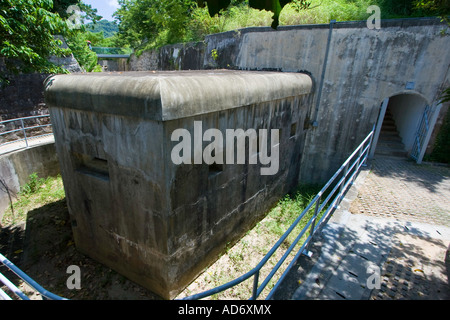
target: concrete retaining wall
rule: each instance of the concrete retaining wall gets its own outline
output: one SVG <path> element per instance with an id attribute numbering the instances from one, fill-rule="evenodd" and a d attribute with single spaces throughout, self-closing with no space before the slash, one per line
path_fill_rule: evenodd
<path id="1" fill-rule="evenodd" d="M 307 135 L 301 169 L 301 182 L 325 182 L 367 134 L 376 123 L 381 104 L 384 99 L 403 93 L 410 93 L 422 96 L 428 104 L 435 105 L 442 89 L 449 85 L 450 37 L 446 25 L 436 18 L 383 20 L 380 29 L 367 29 L 366 21 L 354 22 L 340 22 L 333 24 L 331 33 L 329 24 L 281 27 L 276 31 L 269 28 L 249 28 L 207 36 L 204 43 L 164 47 L 156 52 L 143 54 L 142 61 L 152 56 L 152 64 L 139 64 L 140 57 L 131 59 L 130 70 L 142 70 L 146 68 L 171 69 L 185 69 L 183 52 L 189 47 L 191 61 L 204 60 L 199 69 L 228 68 L 246 70 L 273 70 L 289 72 L 304 71 L 311 75 L 314 82 L 313 107 L 307 116 L 309 129 Z M 163 62 L 168 60 L 178 61 L 171 65 Z M 217 51 L 217 60 L 211 53 L 213 49 Z"/>
<path id="2" fill-rule="evenodd" d="M 33 173 L 37 173 L 39 177 L 57 176 L 60 172 L 59 164 L 54 143 L 50 143 L 17 151 L 0 156 L 0 177 L 13 195 L 20 191 L 20 187 L 27 183 L 29 176 Z M 0 220 L 2 219 L 4 211 L 10 204 L 8 193 L 4 191 L 4 186 L 0 184 Z"/>

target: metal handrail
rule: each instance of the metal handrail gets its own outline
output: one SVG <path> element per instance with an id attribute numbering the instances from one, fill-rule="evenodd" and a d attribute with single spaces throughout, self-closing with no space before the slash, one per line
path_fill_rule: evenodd
<path id="1" fill-rule="evenodd" d="M 411 156 L 411 158 L 417 161 L 418 160 L 422 150 L 425 137 L 429 130 L 429 120 L 431 112 L 431 108 L 427 104 L 423 112 L 421 121 L 420 122 L 416 131 L 414 142 L 410 156 Z"/>
<path id="2" fill-rule="evenodd" d="M 110 55 L 129 55 L 133 53 L 133 49 L 131 48 L 110 47 L 109 47 L 92 47 L 91 50 L 97 54 Z"/>
<path id="3" fill-rule="evenodd" d="M 250 299 L 256 300 L 264 289 L 307 231 L 309 230 L 308 236 L 291 262 L 280 278 L 270 292 L 266 299 L 270 299 L 297 259 L 304 251 L 308 249 L 311 240 L 316 232 L 320 230 L 326 220 L 338 206 L 345 194 L 348 188 L 354 181 L 362 166 L 366 163 L 372 142 L 374 132 L 374 128 L 351 155 L 347 159 L 323 187 L 270 250 L 258 264 L 258 265 L 248 272 L 241 276 L 225 284 L 198 294 L 183 298 L 183 300 L 195 300 L 204 298 L 226 290 L 239 284 L 253 276 L 253 290 Z M 314 208 L 314 213 L 278 262 L 275 266 L 259 286 L 259 281 L 260 271 L 309 211 Z M 44 298 L 60 300 L 64 299 L 44 289 L 2 255 L 0 253 L 0 261 L 33 288 L 37 290 Z M 21 120 L 23 130 L 29 129 L 23 127 L 23 119 L 28 119 L 49 116 L 45 115 L 8 120 L 0 122 L 0 124 L 8 122 Z M 21 291 L 11 284 L 10 289 L 21 298 L 26 299 L 16 291 Z M 321 199 L 333 185 L 333 187 L 326 198 L 322 203 Z M 316 223 L 316 221 L 320 214 L 326 207 L 325 211 Z M 4 292 L 0 290 L 0 295 L 3 297 L 7 296 Z M 332 199 L 333 196 L 339 188 L 339 193 Z M 335 183 L 339 176 L 342 177 Z M 3 282 L 9 287 L 10 284 Z M 0 281 L 5 277 L 1 276 Z M 327 203 L 332 200 L 330 205 Z"/>
<path id="4" fill-rule="evenodd" d="M 29 130 L 52 126 L 51 122 L 47 124 L 25 127 L 24 121 L 26 120 L 42 118 L 50 118 L 50 114 L 45 114 L 47 115 L 32 116 L 12 119 L 0 121 L 0 125 L 7 123 L 16 122 L 20 122 L 20 128 L 7 131 L 0 133 L 0 137 L 1 136 L 9 134 L 16 132 L 22 132 L 24 137 L 25 138 L 18 139 L 11 141 L 0 143 L 0 146 L 2 146 L 14 143 L 21 141 L 25 141 L 26 147 L 27 149 L 29 146 L 28 141 L 29 139 L 52 135 L 52 133 L 47 133 L 39 135 L 33 136 L 27 136 L 27 131 Z"/>
<path id="5" fill-rule="evenodd" d="M 373 138 L 375 128 L 373 128 L 363 141 L 347 159 L 307 206 L 265 256 L 253 269 L 241 276 L 225 284 L 209 290 L 183 298 L 182 300 L 198 300 L 221 292 L 231 288 L 239 284 L 253 276 L 253 290 L 251 300 L 257 299 L 258 297 L 304 235 L 309 229 L 309 234 L 299 250 L 266 298 L 270 299 L 301 254 L 308 249 L 311 240 L 316 232 L 322 228 L 326 220 L 335 210 L 343 198 L 349 187 L 354 181 L 362 166 L 366 164 Z M 262 283 L 258 287 L 260 271 L 267 262 L 304 217 L 314 206 L 314 213 L 278 262 Z M 324 201 L 321 202 L 322 197 L 336 181 L 341 174 L 342 176 L 337 182 Z M 319 220 L 315 223 L 319 215 L 327 206 L 327 208 Z M 332 199 L 330 206 L 328 203 L 339 188 L 339 193 Z"/>
<path id="6" fill-rule="evenodd" d="M 39 292 L 44 299 L 53 300 L 66 300 L 68 299 L 59 296 L 45 289 L 41 286 L 24 272 L 10 261 L 4 256 L 0 252 L 0 262 L 17 275 L 21 279 L 37 292 Z M 6 277 L 0 273 L 0 282 L 4 283 L 7 287 L 21 299 L 25 300 L 29 300 L 29 297 L 27 296 L 10 281 Z M 12 300 L 4 291 L 0 289 L 0 296 L 4 299 Z"/>

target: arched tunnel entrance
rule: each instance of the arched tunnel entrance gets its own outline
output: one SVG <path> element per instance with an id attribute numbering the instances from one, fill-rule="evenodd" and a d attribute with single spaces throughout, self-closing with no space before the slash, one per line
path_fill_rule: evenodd
<path id="1" fill-rule="evenodd" d="M 381 104 L 379 116 L 375 131 L 374 142 L 372 152 L 373 156 L 381 155 L 385 156 L 404 157 L 410 157 L 420 163 L 429 140 L 429 135 L 432 131 L 434 126 L 433 115 L 432 109 L 426 99 L 420 95 L 415 93 L 401 93 L 385 99 Z"/>

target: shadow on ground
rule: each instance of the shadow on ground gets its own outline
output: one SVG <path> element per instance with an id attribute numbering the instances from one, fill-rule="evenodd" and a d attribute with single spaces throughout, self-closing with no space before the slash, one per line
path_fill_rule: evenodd
<path id="1" fill-rule="evenodd" d="M 380 177 L 388 177 L 394 179 L 416 184 L 421 187 L 425 188 L 431 192 L 436 192 L 436 187 L 437 185 L 450 177 L 450 166 L 428 163 L 418 164 L 411 159 L 380 157 L 372 159 L 372 169 L 375 174 Z"/>
<path id="2" fill-rule="evenodd" d="M 369 300 L 450 300 L 450 252 L 449 241 L 432 238 L 425 232 L 415 227 L 409 222 L 390 222 L 382 226 L 375 227 L 369 219 L 362 227 L 364 234 L 341 226 L 330 226 L 334 230 L 316 235 L 309 249 L 313 253 L 312 257 L 301 256 L 292 268 L 274 295 L 273 300 Z M 370 277 L 375 274 L 373 267 L 378 267 L 378 286 L 370 288 L 367 283 L 376 284 Z"/>
<path id="3" fill-rule="evenodd" d="M 18 226 L 2 228 L 0 234 L 0 252 L 25 272 L 40 285 L 49 291 L 62 297 L 77 300 L 159 300 L 160 298 L 144 288 L 134 283 L 107 267 L 82 254 L 76 250 L 73 240 L 68 211 L 65 199 L 44 206 L 28 213 L 26 223 Z M 67 273 L 67 268 L 72 265 L 80 267 L 81 289 L 68 289 L 67 282 L 72 273 Z M 8 272 L 7 277 L 18 285 L 22 283 L 13 275 Z M 33 295 L 31 299 L 42 299 L 39 295 Z M 20 289 L 27 290 L 26 286 Z"/>

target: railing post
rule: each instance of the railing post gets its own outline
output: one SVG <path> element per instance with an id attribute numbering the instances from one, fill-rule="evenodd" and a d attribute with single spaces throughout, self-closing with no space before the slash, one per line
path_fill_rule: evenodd
<path id="1" fill-rule="evenodd" d="M 319 213 L 320 202 L 321 200 L 321 196 L 319 196 L 316 201 L 314 212 L 314 214 L 312 222 L 310 229 L 310 236 L 312 237 L 314 232 L 316 220 Z M 309 245 L 308 246 L 309 248 Z"/>
<path id="2" fill-rule="evenodd" d="M 20 119 L 21 124 L 23 133 L 24 134 L 25 144 L 26 142 L 26 146 L 28 149 L 28 144 L 26 132 L 23 120 L 24 119 Z"/>
<path id="3" fill-rule="evenodd" d="M 344 170 L 343 175 L 344 180 L 343 181 L 341 184 L 339 191 L 338 197 L 340 198 L 338 202 L 336 203 L 340 203 L 342 201 L 342 197 L 347 178 L 349 163 L 347 163 Z"/>
<path id="4" fill-rule="evenodd" d="M 257 298 L 257 293 L 259 278 L 259 274 L 260 270 L 258 270 L 254 276 L 253 289 L 252 296 L 252 300 L 256 300 Z"/>
<path id="5" fill-rule="evenodd" d="M 320 212 L 320 208 L 325 206 L 332 198 L 333 205 L 325 209 L 325 213 L 319 221 L 319 226 L 325 222 L 332 209 L 337 207 L 342 200 L 350 165 L 350 161 L 358 154 L 359 158 L 354 161 L 351 165 L 352 169 L 356 162 L 361 163 L 361 158 L 367 153 L 366 162 L 369 155 L 374 135 L 374 128 L 371 133 L 364 140 L 359 147 L 352 154 L 333 176 L 316 196 L 307 206 L 297 218 L 295 222 L 289 228 L 255 268 L 243 276 L 216 288 L 217 290 L 212 289 L 199 294 L 187 298 L 200 299 L 225 290 L 230 288 L 253 276 L 253 290 L 251 299 L 256 300 L 272 278 L 275 273 L 287 257 L 307 231 L 309 229 L 310 233 L 306 241 L 298 252 L 272 290 L 268 297 L 269 298 L 276 289 L 281 281 L 301 254 L 311 257 L 312 253 L 309 251 L 314 233 L 320 229 L 316 227 L 317 218 Z M 312 209 L 314 205 L 314 213 L 312 218 L 308 220 L 307 225 L 302 228 L 296 239 L 286 251 L 286 252 L 266 279 L 262 281 L 260 288 L 258 290 L 258 284 L 261 267 L 266 264 L 268 260 L 280 246 L 301 220 L 307 216 Z M 321 199 L 323 195 L 343 171 L 343 178 L 341 178 L 339 183 L 334 185 L 332 192 L 326 196 L 322 204 Z M 335 193 L 339 187 L 340 191 L 336 196 Z M 368 148 L 363 146 L 369 141 Z M 355 166 L 357 171 L 359 166 Z"/>
<path id="6" fill-rule="evenodd" d="M 364 144 L 363 144 L 360 149 L 358 155 L 358 156 L 355 167 L 355 174 L 352 176 L 352 180 L 351 185 L 355 181 L 357 174 L 358 169 L 359 171 L 359 166 L 361 161 L 362 155 L 363 157 Z"/>
<path id="7" fill-rule="evenodd" d="M 372 130 L 370 134 L 371 134 L 370 138 L 369 139 L 369 143 L 367 149 L 367 156 L 365 156 L 365 160 L 364 161 L 363 166 L 365 166 L 367 165 L 367 161 L 370 156 L 370 152 L 372 148 L 372 145 L 374 141 L 375 129 L 375 125 L 374 123 Z"/>

